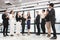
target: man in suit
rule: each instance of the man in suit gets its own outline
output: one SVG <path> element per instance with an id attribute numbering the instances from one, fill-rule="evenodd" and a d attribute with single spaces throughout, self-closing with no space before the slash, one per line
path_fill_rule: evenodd
<path id="1" fill-rule="evenodd" d="M 40 16 L 38 11 L 36 11 L 37 15 L 35 21 L 36 26 L 37 24 L 37 31 L 38 31 L 36 35 L 40 35 L 40 24 L 39 26 L 40 22 Z"/>
<path id="2" fill-rule="evenodd" d="M 22 24 L 21 22 L 22 26 L 22 35 L 25 36 L 24 33 L 25 28 L 25 24 L 26 18 L 24 16 L 24 12 L 22 15 Z"/>
<path id="3" fill-rule="evenodd" d="M 2 15 L 3 23 L 3 35 L 4 37 L 9 35 L 7 33 L 8 31 L 8 25 L 9 23 L 8 22 L 9 18 L 8 17 L 7 10 L 4 11 L 6 12 Z"/>
<path id="4" fill-rule="evenodd" d="M 47 10 L 49 15 L 49 20 L 51 21 L 51 25 L 53 33 L 53 37 L 50 38 L 52 39 L 56 39 L 57 38 L 56 34 L 55 23 L 55 19 L 56 21 L 55 16 L 55 11 L 54 7 L 53 9 L 54 5 L 55 4 L 51 3 L 47 6 L 49 6 Z"/>

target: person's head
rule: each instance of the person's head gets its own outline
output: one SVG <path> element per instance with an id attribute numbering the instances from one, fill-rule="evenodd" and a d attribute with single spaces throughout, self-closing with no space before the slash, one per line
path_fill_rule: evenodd
<path id="1" fill-rule="evenodd" d="M 39 11 L 36 11 L 37 15 L 39 15 Z"/>
<path id="2" fill-rule="evenodd" d="M 12 10 L 11 9 L 10 14 L 14 14 L 14 11 Z"/>
<path id="3" fill-rule="evenodd" d="M 20 12 L 17 12 L 17 15 L 20 15 Z"/>
<path id="4" fill-rule="evenodd" d="M 24 17 L 24 13 L 22 13 L 22 17 Z"/>
<path id="5" fill-rule="evenodd" d="M 42 13 L 46 12 L 44 11 L 46 10 L 42 10 Z"/>
<path id="6" fill-rule="evenodd" d="M 30 12 L 27 12 L 27 16 L 30 16 Z"/>
<path id="7" fill-rule="evenodd" d="M 53 2 L 52 4 L 51 2 L 48 6 L 50 7 L 47 8 L 53 8 L 54 6 Z"/>

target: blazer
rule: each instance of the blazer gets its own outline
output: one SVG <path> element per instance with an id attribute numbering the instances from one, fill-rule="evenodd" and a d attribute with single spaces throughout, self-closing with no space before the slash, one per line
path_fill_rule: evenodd
<path id="1" fill-rule="evenodd" d="M 35 18 L 35 22 L 36 24 L 40 23 L 40 15 L 37 15 L 36 20 Z"/>
<path id="2" fill-rule="evenodd" d="M 17 22 L 22 20 L 23 19 L 19 16 L 20 17 L 16 16 L 16 20 Z"/>
<path id="3" fill-rule="evenodd" d="M 9 24 L 8 20 L 10 19 L 5 17 L 8 15 L 4 14 L 2 15 L 3 23 L 4 24 Z"/>
<path id="4" fill-rule="evenodd" d="M 49 18 L 52 22 L 52 20 L 56 20 L 55 17 L 55 10 L 53 8 L 49 11 L 48 9 L 49 14 L 48 12 L 49 16 Z"/>
<path id="5" fill-rule="evenodd" d="M 26 20 L 23 16 L 22 19 L 22 23 L 20 24 L 25 25 L 25 22 Z"/>
<path id="6" fill-rule="evenodd" d="M 53 23 L 55 23 L 56 18 L 55 17 L 55 10 L 53 8 L 49 11 L 48 9 L 49 14 L 48 12 L 49 16 L 49 20 Z"/>

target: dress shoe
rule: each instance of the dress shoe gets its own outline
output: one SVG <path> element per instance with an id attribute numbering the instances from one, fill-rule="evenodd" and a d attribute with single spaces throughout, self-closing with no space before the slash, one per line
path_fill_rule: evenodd
<path id="1" fill-rule="evenodd" d="M 48 34 L 47 37 L 50 37 L 52 35 Z"/>
<path id="2" fill-rule="evenodd" d="M 40 35 L 38 32 L 36 35 Z"/>
<path id="3" fill-rule="evenodd" d="M 49 39 L 57 39 L 57 36 L 54 37 L 54 36 Z"/>
<path id="4" fill-rule="evenodd" d="M 5 36 L 10 36 L 8 34 Z"/>
<path id="5" fill-rule="evenodd" d="M 3 37 L 6 37 L 6 35 L 3 35 Z"/>
<path id="6" fill-rule="evenodd" d="M 15 35 L 11 35 L 9 36 L 13 36 Z"/>

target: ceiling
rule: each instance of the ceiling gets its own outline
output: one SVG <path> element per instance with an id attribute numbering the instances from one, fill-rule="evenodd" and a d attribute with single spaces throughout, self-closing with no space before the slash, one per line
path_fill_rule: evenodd
<path id="1" fill-rule="evenodd" d="M 26 3 L 39 1 L 56 1 L 54 0 L 0 0 L 0 9 L 4 9 L 12 7 L 17 7 L 18 5 L 18 8 L 21 3 L 23 3 L 21 4 Z M 13 5 L 6 5 L 7 2 L 11 3 Z"/>
<path id="2" fill-rule="evenodd" d="M 0 0 L 0 5 L 1 9 L 3 5 L 3 7 L 8 5 L 5 4 L 6 1 L 8 1 L 13 5 L 17 5 L 21 3 L 33 2 L 36 1 L 42 1 L 40 0 Z M 41 0 L 44 1 L 50 1 L 48 0 Z"/>

